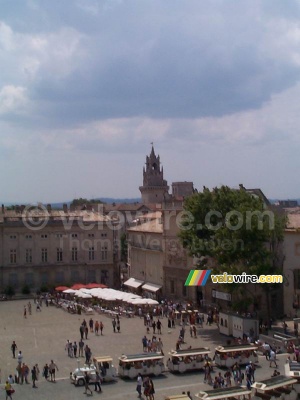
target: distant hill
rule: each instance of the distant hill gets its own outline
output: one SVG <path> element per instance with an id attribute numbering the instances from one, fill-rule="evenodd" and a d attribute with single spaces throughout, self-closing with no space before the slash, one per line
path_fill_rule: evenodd
<path id="1" fill-rule="evenodd" d="M 296 198 L 291 199 L 269 199 L 269 200 L 271 204 L 275 204 L 279 202 L 279 201 L 286 200 L 297 201 L 298 205 L 300 204 L 300 198 Z"/>
<path id="2" fill-rule="evenodd" d="M 141 202 L 141 198 L 96 198 L 93 200 L 99 200 L 103 202 L 104 203 L 110 204 L 117 203 L 132 203 Z M 63 206 L 63 204 L 67 204 L 68 206 L 70 205 L 72 201 L 67 201 L 65 202 L 51 203 L 52 208 L 56 208 L 61 209 Z"/>
<path id="3" fill-rule="evenodd" d="M 104 203 L 112 204 L 113 203 L 132 203 L 141 202 L 141 198 L 95 198 L 95 200 L 99 200 L 103 202 Z M 52 208 L 61 209 L 63 208 L 63 204 L 67 204 L 68 206 L 70 205 L 72 201 L 66 201 L 62 202 L 50 203 L 52 207 Z M 15 203 L 10 203 L 6 202 L 2 203 L 0 200 L 0 204 L 5 204 L 4 205 L 5 207 L 9 207 L 15 205 L 20 205 L 22 204 L 27 205 L 28 203 L 23 202 Z M 31 203 L 34 204 L 36 203 Z"/>

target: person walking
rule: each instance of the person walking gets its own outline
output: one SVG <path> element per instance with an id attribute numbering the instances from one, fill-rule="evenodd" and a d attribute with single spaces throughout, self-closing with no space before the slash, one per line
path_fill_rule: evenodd
<path id="1" fill-rule="evenodd" d="M 31 371 L 32 381 L 32 388 L 37 388 L 36 383 L 35 385 L 37 378 L 36 366 L 34 365 Z"/>
<path id="2" fill-rule="evenodd" d="M 161 327 L 162 329 L 162 324 L 160 320 L 161 319 L 158 319 L 156 325 L 157 329 L 157 333 L 160 334 L 162 334 Z"/>
<path id="3" fill-rule="evenodd" d="M 273 349 L 271 349 L 270 352 L 269 358 L 270 364 L 270 368 L 273 362 L 274 364 L 275 362 L 275 368 L 279 367 L 278 366 L 276 362 L 276 355 Z"/>
<path id="4" fill-rule="evenodd" d="M 12 396 L 13 390 L 12 385 L 7 381 L 6 381 L 4 389 L 5 389 L 6 393 L 6 400 L 8 399 L 12 400 L 11 394 Z"/>
<path id="5" fill-rule="evenodd" d="M 137 379 L 137 383 L 136 390 L 138 393 L 138 397 L 141 398 L 142 392 L 142 388 L 143 380 L 141 375 L 139 372 Z"/>
<path id="6" fill-rule="evenodd" d="M 154 396 L 155 392 L 154 385 L 152 380 L 150 377 L 149 382 L 149 400 L 154 400 Z"/>
<path id="7" fill-rule="evenodd" d="M 113 332 L 116 333 L 116 322 L 115 318 L 113 318 L 112 323 L 113 328 Z"/>
<path id="8" fill-rule="evenodd" d="M 96 321 L 95 324 L 95 335 L 98 335 L 99 333 L 99 326 L 100 326 L 98 321 Z"/>
<path id="9" fill-rule="evenodd" d="M 97 387 L 99 390 L 99 392 L 102 392 L 101 383 L 101 377 L 99 371 L 96 370 L 95 385 L 94 391 L 98 392 L 97 391 Z"/>
<path id="10" fill-rule="evenodd" d="M 89 388 L 90 378 L 86 370 L 84 377 L 85 386 L 85 390 L 84 394 L 88 394 L 87 393 L 88 390 L 92 396 L 93 394 L 93 393 L 91 389 Z"/>
<path id="11" fill-rule="evenodd" d="M 94 332 L 94 322 L 92 318 L 90 318 L 89 322 L 90 332 Z"/>
<path id="12" fill-rule="evenodd" d="M 46 380 L 48 380 L 49 374 L 49 367 L 47 363 L 46 363 L 44 367 L 43 368 L 43 375 Z"/>
<path id="13" fill-rule="evenodd" d="M 101 337 L 103 335 L 103 331 L 104 325 L 102 321 L 100 321 L 99 328 L 100 326 Z"/>
<path id="14" fill-rule="evenodd" d="M 78 344 L 79 348 L 79 357 L 83 357 L 84 341 L 81 339 Z"/>
<path id="15" fill-rule="evenodd" d="M 22 351 L 19 351 L 17 358 L 19 366 L 20 365 L 22 364 L 23 356 Z"/>
<path id="16" fill-rule="evenodd" d="M 77 356 L 77 349 L 78 347 L 76 341 L 75 341 L 73 345 L 73 354 L 76 359 Z"/>
<path id="17" fill-rule="evenodd" d="M 82 341 L 84 337 L 85 328 L 86 327 L 82 324 L 79 329 L 80 331 L 80 335 Z"/>
<path id="18" fill-rule="evenodd" d="M 51 382 L 55 382 L 55 378 L 56 370 L 58 371 L 58 368 L 56 364 L 55 364 L 53 360 L 52 359 L 49 365 L 49 369 L 50 379 Z"/>
<path id="19" fill-rule="evenodd" d="M 162 338 L 159 338 L 157 344 L 157 351 L 161 353 L 161 355 L 165 356 L 164 355 L 163 348 L 163 343 L 161 339 Z"/>
<path id="20" fill-rule="evenodd" d="M 118 333 L 120 333 L 120 321 L 118 318 L 116 325 Z"/>
<path id="21" fill-rule="evenodd" d="M 17 349 L 17 346 L 14 340 L 11 346 L 11 350 L 13 355 L 13 358 L 15 358 L 15 353 Z"/>
<path id="22" fill-rule="evenodd" d="M 91 350 L 88 345 L 86 345 L 84 351 L 85 349 L 85 363 L 89 365 L 91 361 L 91 357 L 92 353 Z"/>
<path id="23" fill-rule="evenodd" d="M 40 380 L 39 379 L 40 370 L 38 364 L 35 364 L 36 372 L 36 380 Z"/>
<path id="24" fill-rule="evenodd" d="M 150 400 L 150 386 L 149 377 L 145 376 L 147 377 L 144 377 L 143 384 L 144 390 L 144 394 L 147 400 Z"/>
<path id="25" fill-rule="evenodd" d="M 28 377 L 30 371 L 28 366 L 26 365 L 28 364 L 23 363 L 22 367 L 21 368 L 21 384 L 23 384 L 24 380 L 26 384 L 29 384 Z"/>

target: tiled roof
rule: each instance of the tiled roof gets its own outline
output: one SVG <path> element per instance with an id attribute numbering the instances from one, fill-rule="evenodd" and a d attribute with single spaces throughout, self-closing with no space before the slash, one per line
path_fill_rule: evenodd
<path id="1" fill-rule="evenodd" d="M 110 219 L 109 217 L 102 214 L 98 212 L 87 210 L 81 210 L 71 211 L 65 212 L 61 210 L 52 210 L 48 211 L 35 209 L 33 214 L 26 214 L 26 212 L 23 213 L 10 210 L 5 210 L 5 212 L 0 214 L 0 222 L 4 222 L 4 219 L 8 221 L 17 221 L 27 217 L 36 217 L 34 218 L 57 220 L 72 219 L 73 217 L 74 220 L 79 219 L 85 222 L 100 221 L 109 221 Z"/>
<path id="2" fill-rule="evenodd" d="M 160 211 L 158 211 L 154 213 L 150 213 L 142 217 L 137 219 L 135 225 L 131 226 L 128 230 L 128 231 L 137 232 L 145 232 L 158 233 L 162 233 L 163 231 L 163 226 L 161 222 L 161 218 L 162 214 Z"/>

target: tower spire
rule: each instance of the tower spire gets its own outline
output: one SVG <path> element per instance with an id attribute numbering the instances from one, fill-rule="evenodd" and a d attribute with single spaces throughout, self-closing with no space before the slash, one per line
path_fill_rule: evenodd
<path id="1" fill-rule="evenodd" d="M 147 204 L 148 203 L 155 203 L 163 201 L 164 195 L 168 192 L 169 188 L 166 181 L 163 176 L 163 170 L 160 164 L 160 156 L 155 154 L 153 142 L 150 142 L 152 146 L 150 156 L 146 156 L 146 164 L 143 170 L 143 186 L 139 187 L 142 195 L 142 202 Z"/>

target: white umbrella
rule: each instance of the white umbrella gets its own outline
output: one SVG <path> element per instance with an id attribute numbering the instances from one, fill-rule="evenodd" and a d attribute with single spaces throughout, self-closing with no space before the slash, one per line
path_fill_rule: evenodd
<path id="1" fill-rule="evenodd" d="M 81 292 L 74 294 L 78 297 L 83 298 L 92 298 L 93 296 L 89 294 Z"/>
<path id="2" fill-rule="evenodd" d="M 131 302 L 131 304 L 138 305 L 146 305 L 144 304 L 151 305 L 155 305 L 159 304 L 159 302 L 155 300 L 151 299 L 142 298 L 140 299 L 133 299 Z"/>
<path id="3" fill-rule="evenodd" d="M 90 289 L 85 288 L 81 288 L 80 290 L 79 288 L 79 292 L 85 293 L 88 294 L 92 294 Z"/>
<path id="4" fill-rule="evenodd" d="M 77 292 L 77 290 L 71 289 L 67 289 L 63 291 L 63 293 L 72 294 L 78 293 Z"/>

